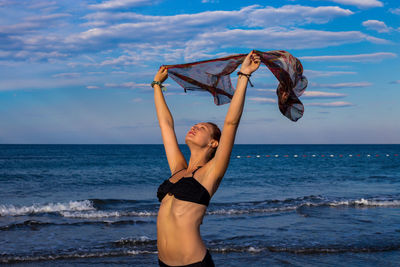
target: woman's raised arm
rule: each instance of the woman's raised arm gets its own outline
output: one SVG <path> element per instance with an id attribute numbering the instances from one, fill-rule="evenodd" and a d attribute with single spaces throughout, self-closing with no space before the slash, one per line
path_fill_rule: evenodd
<path id="1" fill-rule="evenodd" d="M 249 77 L 243 75 L 239 75 L 235 92 L 230 104 L 225 120 L 219 144 L 214 157 L 210 162 L 210 170 L 209 174 L 215 179 L 220 180 L 224 175 L 228 166 L 237 130 L 243 110 L 247 85 Z M 246 57 L 241 66 L 240 72 L 246 74 L 250 74 L 257 70 L 260 64 L 260 57 L 252 50 Z"/>
<path id="2" fill-rule="evenodd" d="M 179 148 L 176 136 L 174 129 L 174 121 L 169 109 L 165 101 L 161 88 L 158 84 L 154 84 L 154 98 L 156 110 L 165 150 L 168 162 L 171 172 L 171 174 L 183 168 L 187 168 L 187 163 L 182 153 Z M 168 78 L 167 68 L 162 66 L 154 77 L 154 81 L 162 83 Z"/>

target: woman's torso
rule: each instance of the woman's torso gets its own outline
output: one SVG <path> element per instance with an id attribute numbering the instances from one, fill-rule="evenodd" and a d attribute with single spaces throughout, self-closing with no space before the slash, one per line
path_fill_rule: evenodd
<path id="1" fill-rule="evenodd" d="M 184 265 L 196 262 L 201 261 L 206 253 L 206 248 L 200 235 L 200 227 L 207 207 L 206 205 L 178 199 L 170 193 L 165 195 L 162 199 L 157 218 L 157 237 L 158 257 L 164 262 L 169 265 Z M 169 182 L 175 184 L 182 179 L 195 179 L 199 183 L 198 187 L 202 187 L 207 190 L 209 197 L 211 197 L 212 193 L 213 184 L 204 177 L 201 170 L 196 173 L 195 177 L 191 175 L 186 175 L 186 170 L 183 170 L 170 177 Z"/>

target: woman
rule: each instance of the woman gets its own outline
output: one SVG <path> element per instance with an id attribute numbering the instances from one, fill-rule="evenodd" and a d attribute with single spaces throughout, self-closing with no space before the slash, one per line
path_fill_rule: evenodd
<path id="1" fill-rule="evenodd" d="M 243 110 L 246 90 L 249 77 L 260 66 L 260 57 L 252 51 L 246 57 L 241 66 L 238 78 L 236 90 L 232 99 L 225 119 L 222 134 L 214 123 L 199 123 L 193 126 L 186 135 L 185 142 L 191 151 L 189 165 L 186 161 L 178 146 L 174 128 L 173 118 L 167 106 L 160 85 L 167 79 L 167 71 L 166 67 L 161 67 L 154 78 L 154 94 L 156 110 L 168 162 L 172 175 L 159 186 L 157 195 L 161 203 L 157 219 L 157 242 L 159 262 L 160 266 L 214 266 L 213 260 L 200 235 L 200 225 L 205 214 L 209 201 L 216 191 L 227 169 L 236 133 Z"/>

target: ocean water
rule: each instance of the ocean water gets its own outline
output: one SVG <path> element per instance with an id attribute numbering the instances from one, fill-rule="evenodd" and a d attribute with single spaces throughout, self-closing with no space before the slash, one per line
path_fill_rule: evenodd
<path id="1" fill-rule="evenodd" d="M 211 201 L 201 227 L 202 236 L 217 266 L 400 266 L 400 145 L 236 145 L 233 150 L 230 165 L 218 190 Z M 157 186 L 170 175 L 162 145 L 0 145 L 0 264 L 43 266 L 124 266 L 157 266 L 156 227 L 156 216 L 159 205 L 156 196 Z M 183 153 L 188 157 L 188 147 L 182 146 Z"/>

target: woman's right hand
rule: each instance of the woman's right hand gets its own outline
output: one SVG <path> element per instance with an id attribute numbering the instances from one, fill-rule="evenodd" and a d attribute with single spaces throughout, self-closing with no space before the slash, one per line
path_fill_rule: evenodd
<path id="1" fill-rule="evenodd" d="M 154 78 L 154 81 L 157 81 L 163 83 L 168 77 L 168 72 L 166 67 L 162 66 L 161 66 Z"/>

